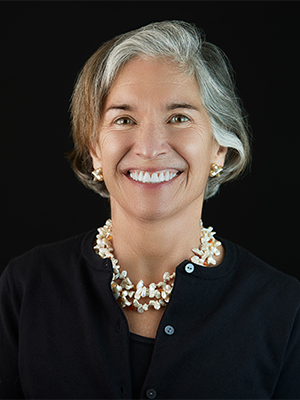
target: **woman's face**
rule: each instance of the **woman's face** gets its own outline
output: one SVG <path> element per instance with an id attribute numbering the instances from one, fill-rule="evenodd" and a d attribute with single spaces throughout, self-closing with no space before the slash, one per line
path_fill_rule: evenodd
<path id="1" fill-rule="evenodd" d="M 123 212 L 144 220 L 169 218 L 181 212 L 201 212 L 205 188 L 212 163 L 223 165 L 227 148 L 220 147 L 213 137 L 209 119 L 201 100 L 201 96 L 196 79 L 180 71 L 174 64 L 158 59 L 154 60 L 132 59 L 120 70 L 104 104 L 98 140 L 91 152 L 94 168 L 102 167 L 104 180 L 111 197 L 112 212 Z"/>

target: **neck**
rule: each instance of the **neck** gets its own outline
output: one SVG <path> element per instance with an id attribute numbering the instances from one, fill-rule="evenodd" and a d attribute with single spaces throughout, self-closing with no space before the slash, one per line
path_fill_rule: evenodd
<path id="1" fill-rule="evenodd" d="M 147 221 L 134 218 L 127 214 L 120 213 L 112 207 L 113 240 L 114 256 L 118 259 L 121 270 L 126 270 L 132 282 L 136 284 L 141 278 L 146 286 L 153 282 L 161 281 L 164 272 L 173 273 L 179 263 L 193 255 L 191 249 L 200 245 L 201 225 L 200 227 L 201 210 L 196 213 L 178 216 L 178 215 L 173 218 Z"/>

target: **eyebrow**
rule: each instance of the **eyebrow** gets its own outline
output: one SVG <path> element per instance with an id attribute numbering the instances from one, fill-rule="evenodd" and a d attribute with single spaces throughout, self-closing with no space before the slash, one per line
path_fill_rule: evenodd
<path id="1" fill-rule="evenodd" d="M 121 105 L 116 104 L 118 105 L 113 105 L 105 109 L 105 113 L 109 111 L 110 110 L 118 110 L 131 111 L 135 108 L 127 104 L 119 104 Z"/>
<path id="2" fill-rule="evenodd" d="M 189 103 L 171 103 L 165 108 L 169 111 L 177 109 L 187 109 L 199 111 L 201 110 L 197 107 Z"/>
<path id="3" fill-rule="evenodd" d="M 189 103 L 184 103 L 186 102 L 182 103 L 171 103 L 166 106 L 166 110 L 169 111 L 171 111 L 177 109 L 186 109 L 195 110 L 199 112 L 200 112 L 200 109 L 197 107 Z M 105 113 L 106 113 L 111 110 L 115 110 L 132 111 L 136 108 L 128 104 L 117 104 L 111 106 L 106 109 L 105 108 Z"/>

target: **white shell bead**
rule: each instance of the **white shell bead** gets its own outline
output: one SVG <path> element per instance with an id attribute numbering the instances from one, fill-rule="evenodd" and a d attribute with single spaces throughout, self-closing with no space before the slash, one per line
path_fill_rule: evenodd
<path id="1" fill-rule="evenodd" d="M 127 271 L 125 270 L 121 272 L 120 277 L 122 279 L 126 278 L 127 274 Z"/>
<path id="2" fill-rule="evenodd" d="M 136 307 L 139 307 L 140 303 L 136 300 L 138 299 L 134 299 L 133 301 L 133 305 Z"/>
<path id="3" fill-rule="evenodd" d="M 144 284 L 143 281 L 144 280 L 140 280 L 137 284 L 136 287 L 137 289 L 142 288 Z"/>
<path id="4" fill-rule="evenodd" d="M 149 298 L 153 298 L 155 295 L 156 290 L 152 288 L 150 288 L 149 291 Z"/>
<path id="5" fill-rule="evenodd" d="M 143 305 L 139 305 L 137 309 L 137 312 L 142 313 L 145 311 L 143 307 L 141 306 Z"/>
<path id="6" fill-rule="evenodd" d="M 200 262 L 200 258 L 197 256 L 193 256 L 192 258 L 191 256 L 191 261 L 196 264 L 199 264 Z"/>
<path id="7" fill-rule="evenodd" d="M 169 275 L 170 275 L 169 272 L 165 272 L 163 276 L 163 279 L 164 281 L 168 279 Z"/>

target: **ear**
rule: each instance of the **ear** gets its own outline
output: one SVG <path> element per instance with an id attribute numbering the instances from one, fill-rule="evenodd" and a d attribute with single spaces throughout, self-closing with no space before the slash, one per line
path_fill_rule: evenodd
<path id="1" fill-rule="evenodd" d="M 101 153 L 99 147 L 99 145 L 95 142 L 93 142 L 89 150 L 91 158 L 92 158 L 93 164 L 94 169 L 102 168 L 102 164 Z"/>
<path id="2" fill-rule="evenodd" d="M 225 158 L 228 150 L 228 148 L 223 146 L 218 145 L 218 147 L 214 157 L 213 158 L 213 163 L 215 163 L 218 165 L 223 167 L 225 162 Z"/>

